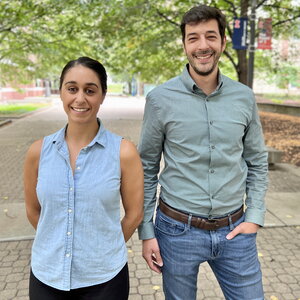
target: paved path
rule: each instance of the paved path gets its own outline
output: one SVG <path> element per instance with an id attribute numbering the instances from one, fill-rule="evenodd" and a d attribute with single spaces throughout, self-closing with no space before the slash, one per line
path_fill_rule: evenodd
<path id="1" fill-rule="evenodd" d="M 28 280 L 31 244 L 34 233 L 26 219 L 22 188 L 22 167 L 25 153 L 29 145 L 35 140 L 53 132 L 65 125 L 66 119 L 59 101 L 54 101 L 53 107 L 12 122 L 0 128 L 0 272 L 0 300 L 17 299 L 28 299 Z M 266 227 L 260 230 L 258 236 L 258 249 L 263 272 L 265 299 L 276 300 L 300 300 L 300 168 L 286 164 L 279 164 L 274 170 L 270 171 L 270 185 L 267 197 L 268 211 L 266 221 Z M 107 97 L 100 113 L 103 122 L 107 128 L 137 143 L 140 131 L 144 102 L 141 98 L 127 98 Z M 135 234 L 128 243 L 130 278 L 131 287 L 130 292 L 130 300 L 142 299 L 147 300 L 153 300 L 164 299 L 163 295 L 160 275 L 151 272 L 141 256 L 141 243 Z M 200 267 L 198 282 L 198 299 L 215 300 L 224 299 L 216 281 L 207 264 Z"/>

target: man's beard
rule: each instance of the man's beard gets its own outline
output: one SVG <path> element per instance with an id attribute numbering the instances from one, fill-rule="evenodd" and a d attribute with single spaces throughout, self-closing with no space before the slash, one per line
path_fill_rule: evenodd
<path id="1" fill-rule="evenodd" d="M 194 61 L 196 54 L 192 54 L 192 55 L 187 57 L 190 65 L 197 74 L 201 76 L 207 76 L 211 74 L 213 72 L 217 65 L 220 57 L 220 54 L 213 52 L 212 55 L 215 55 L 213 62 L 213 63 L 210 69 L 206 70 L 201 70 L 199 69 Z M 206 53 L 201 53 L 204 54 Z"/>

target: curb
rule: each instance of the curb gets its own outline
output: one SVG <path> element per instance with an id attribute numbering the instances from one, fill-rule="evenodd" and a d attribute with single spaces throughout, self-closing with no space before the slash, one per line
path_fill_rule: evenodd
<path id="1" fill-rule="evenodd" d="M 0 243 L 5 242 L 14 242 L 28 240 L 33 240 L 34 238 L 34 236 L 24 236 L 22 237 L 18 237 L 4 238 L 0 239 Z"/>
<path id="2" fill-rule="evenodd" d="M 31 115 L 37 113 L 41 112 L 48 109 L 52 107 L 52 105 L 48 105 L 50 106 L 40 108 L 33 111 L 28 112 L 18 115 L 11 115 L 7 116 L 3 115 L 0 115 L 0 127 L 1 127 L 10 123 L 14 120 L 22 119 L 23 118 Z"/>
<path id="3" fill-rule="evenodd" d="M 10 123 L 12 123 L 12 120 L 10 119 L 5 119 L 7 120 L 3 120 L 1 121 L 0 119 L 0 127 L 7 125 Z"/>

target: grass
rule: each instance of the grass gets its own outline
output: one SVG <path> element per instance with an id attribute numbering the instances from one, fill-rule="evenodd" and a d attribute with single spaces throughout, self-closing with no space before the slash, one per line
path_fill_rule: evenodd
<path id="1" fill-rule="evenodd" d="M 283 103 L 287 100 L 291 101 L 296 101 L 296 102 L 300 101 L 300 95 L 294 95 L 276 94 L 263 94 L 262 97 L 266 99 L 268 99 L 276 103 L 282 104 Z"/>
<path id="2" fill-rule="evenodd" d="M 26 104 L 0 104 L 0 115 L 7 115 L 5 116 L 14 115 L 19 115 L 33 111 L 34 111 L 40 108 L 48 106 L 48 104 L 44 103 L 28 103 Z"/>
<path id="3" fill-rule="evenodd" d="M 122 94 L 123 92 L 123 84 L 116 83 L 114 84 L 109 84 L 108 87 L 108 93 L 113 93 Z"/>

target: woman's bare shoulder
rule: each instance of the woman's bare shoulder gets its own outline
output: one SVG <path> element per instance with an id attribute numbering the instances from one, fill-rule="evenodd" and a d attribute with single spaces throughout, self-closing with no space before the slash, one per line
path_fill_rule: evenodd
<path id="1" fill-rule="evenodd" d="M 31 160 L 39 159 L 43 142 L 43 137 L 42 139 L 36 140 L 36 141 L 32 143 L 27 152 L 27 158 Z"/>

